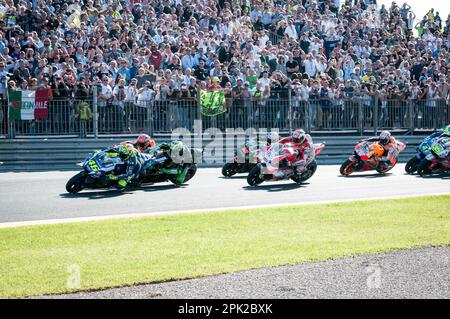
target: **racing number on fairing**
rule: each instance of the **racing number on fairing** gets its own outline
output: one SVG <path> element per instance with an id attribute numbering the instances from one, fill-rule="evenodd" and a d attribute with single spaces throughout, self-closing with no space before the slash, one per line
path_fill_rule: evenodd
<path id="1" fill-rule="evenodd" d="M 437 144 L 433 146 L 432 149 L 436 154 L 440 154 L 438 153 L 442 152 L 443 149 L 441 145 L 439 144 Z"/>
<path id="2" fill-rule="evenodd" d="M 94 160 L 90 160 L 89 163 L 90 168 L 95 172 L 96 172 L 100 169 L 99 168 Z"/>

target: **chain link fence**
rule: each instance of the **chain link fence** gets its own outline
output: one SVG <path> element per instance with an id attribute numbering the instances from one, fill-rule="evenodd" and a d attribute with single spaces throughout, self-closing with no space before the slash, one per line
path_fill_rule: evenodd
<path id="1" fill-rule="evenodd" d="M 217 128 L 224 131 L 228 128 L 233 129 L 264 128 L 268 129 L 276 128 L 283 132 L 289 132 L 297 128 L 305 128 L 308 132 L 349 131 L 361 133 L 368 131 L 374 132 L 384 129 L 401 129 L 412 133 L 418 130 L 434 130 L 450 124 L 450 106 L 447 100 L 385 100 L 356 98 L 344 100 L 313 100 L 303 101 L 288 93 L 287 97 L 273 98 L 226 99 L 225 112 L 216 116 L 206 116 L 201 114 L 199 100 L 192 98 L 126 102 L 116 105 L 112 104 L 98 105 L 95 97 L 84 100 L 52 100 L 48 102 L 48 119 L 30 120 L 8 120 L 8 104 L 6 100 L 1 101 L 0 124 L 0 136 L 5 137 L 51 136 L 60 135 L 87 137 L 107 135 L 150 133 L 170 134 L 175 128 L 185 128 L 192 132 L 194 128 L 194 121 L 201 120 L 202 129 Z"/>

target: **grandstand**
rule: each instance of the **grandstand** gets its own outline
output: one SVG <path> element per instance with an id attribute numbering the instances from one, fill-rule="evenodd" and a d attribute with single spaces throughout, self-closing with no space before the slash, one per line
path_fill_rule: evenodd
<path id="1" fill-rule="evenodd" d="M 0 0 L 0 60 L 1 136 L 55 135 L 74 134 L 84 137 L 101 134 L 136 133 L 140 132 L 163 133 L 178 127 L 192 128 L 194 120 L 203 120 L 203 127 L 263 127 L 290 130 L 294 127 L 304 127 L 310 131 L 376 130 L 380 128 L 403 129 L 412 132 L 434 129 L 450 123 L 449 100 L 450 17 L 432 9 L 422 18 L 415 15 L 413 8 L 406 4 L 380 6 L 373 0 L 268 0 L 264 1 L 198 0 L 92 0 L 50 1 Z M 205 113 L 201 92 L 214 92 L 223 97 L 223 103 L 206 105 L 210 114 Z M 11 105 L 22 105 L 20 110 L 11 115 Z"/>

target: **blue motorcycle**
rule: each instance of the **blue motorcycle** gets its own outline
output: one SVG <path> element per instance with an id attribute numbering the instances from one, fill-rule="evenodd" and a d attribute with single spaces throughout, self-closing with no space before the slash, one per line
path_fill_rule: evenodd
<path id="1" fill-rule="evenodd" d="M 136 186 L 147 184 L 159 183 L 169 181 L 177 185 L 185 183 L 195 176 L 197 169 L 196 161 L 201 158 L 201 151 L 196 149 L 190 149 L 183 145 L 183 150 L 180 154 L 181 158 L 175 163 L 170 155 L 159 146 L 146 153 L 141 153 L 142 161 L 142 166 L 140 175 L 135 181 L 131 181 L 129 185 Z M 85 189 L 106 189 L 116 186 L 118 181 L 117 178 L 111 178 L 126 173 L 127 166 L 113 149 L 101 151 L 96 151 L 88 156 L 83 162 L 79 164 L 84 169 L 71 178 L 66 185 L 66 190 L 70 193 L 77 193 Z M 183 181 L 178 178 L 180 169 L 185 172 Z"/>
<path id="2" fill-rule="evenodd" d="M 412 158 L 408 161 L 405 167 L 405 170 L 407 174 L 414 174 L 417 170 L 419 163 L 428 156 L 431 152 L 431 145 L 434 139 L 435 138 L 429 138 L 429 137 L 424 140 L 420 144 L 417 149 L 417 154 Z"/>
<path id="3" fill-rule="evenodd" d="M 66 185 L 66 190 L 70 193 L 77 193 L 86 188 L 96 189 L 97 188 L 108 188 L 117 185 L 117 180 L 110 179 L 108 176 L 111 174 L 115 176 L 125 173 L 126 166 L 117 153 L 111 150 L 105 150 L 103 151 L 96 151 L 88 156 L 83 162 L 79 164 L 83 169 L 83 170 L 71 178 Z"/>

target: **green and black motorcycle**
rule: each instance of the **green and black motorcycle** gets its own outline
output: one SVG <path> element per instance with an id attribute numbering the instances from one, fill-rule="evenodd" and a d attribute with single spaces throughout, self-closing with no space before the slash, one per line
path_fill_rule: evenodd
<path id="1" fill-rule="evenodd" d="M 141 185 L 159 183 L 169 181 L 177 185 L 184 184 L 194 177 L 198 168 L 196 164 L 200 159 L 202 154 L 202 150 L 191 149 L 178 140 L 170 143 L 163 143 L 158 145 L 146 153 L 141 153 L 143 160 L 142 167 L 140 175 L 138 179 L 130 183 L 130 187 L 137 187 Z M 96 151 L 90 155 L 79 165 L 83 167 L 83 170 L 71 178 L 66 185 L 66 190 L 70 193 L 77 193 L 84 189 L 106 189 L 116 186 L 118 180 L 110 177 L 125 173 L 126 166 L 114 150 L 108 149 L 109 150 Z"/>

